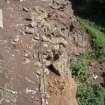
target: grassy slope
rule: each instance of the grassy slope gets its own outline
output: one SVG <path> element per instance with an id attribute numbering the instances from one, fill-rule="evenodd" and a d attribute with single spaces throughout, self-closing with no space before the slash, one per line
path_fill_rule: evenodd
<path id="1" fill-rule="evenodd" d="M 101 27 L 96 25 L 93 23 L 87 20 L 82 19 L 78 19 L 80 20 L 81 27 L 86 31 L 89 33 L 92 47 L 92 52 L 88 52 L 87 54 L 84 54 L 78 57 L 77 60 L 78 61 L 73 62 L 71 66 L 72 72 L 72 74 L 75 78 L 78 83 L 77 96 L 78 104 L 81 105 L 105 105 L 105 88 L 100 85 L 101 84 L 96 84 L 92 83 L 92 80 L 88 78 L 91 78 L 89 74 L 89 63 L 91 59 L 95 59 L 100 61 L 103 62 L 105 61 L 105 35 L 104 31 L 102 31 L 104 32 L 100 31 L 105 29 Z"/>
<path id="2" fill-rule="evenodd" d="M 104 62 L 105 58 L 105 33 L 100 31 L 101 27 L 98 26 L 87 20 L 81 19 L 80 20 L 81 26 L 89 33 L 90 37 L 91 43 L 94 53 L 95 56 L 94 56 L 96 59 L 103 60 Z"/>

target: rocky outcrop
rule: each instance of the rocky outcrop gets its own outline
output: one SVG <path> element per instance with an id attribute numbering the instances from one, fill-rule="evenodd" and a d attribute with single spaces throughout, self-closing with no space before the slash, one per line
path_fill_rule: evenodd
<path id="1" fill-rule="evenodd" d="M 13 39 L 8 39 L 7 43 L 5 43 L 6 48 L 5 46 L 2 51 L 3 51 L 7 54 L 6 49 L 8 45 L 8 52 L 10 52 L 7 60 L 4 56 L 3 60 L 9 62 L 4 64 L 9 65 L 10 70 L 8 70 L 8 74 L 9 82 L 4 83 L 4 87 L 8 85 L 9 86 L 5 89 L 1 88 L 5 91 L 8 92 L 9 88 L 11 87 L 16 91 L 10 96 L 15 98 L 12 101 L 9 97 L 11 93 L 5 96 L 3 92 L 1 92 L 2 94 L 0 103 L 4 102 L 7 105 L 36 105 L 34 104 L 41 105 L 39 104 L 46 105 L 77 105 L 75 96 L 76 94 L 76 86 L 73 79 L 72 78 L 69 67 L 70 65 L 70 59 L 84 52 L 88 47 L 88 39 L 87 35 L 83 32 L 81 31 L 80 26 L 78 21 L 75 17 L 72 9 L 71 2 L 68 0 L 32 0 L 14 1 L 10 0 L 11 5 L 10 3 L 11 8 L 7 6 L 9 8 L 7 12 L 14 13 L 15 10 L 15 15 L 12 16 L 8 14 L 8 21 L 5 20 L 5 22 L 10 22 L 12 18 L 13 25 L 12 23 L 8 24 L 11 26 L 7 27 L 6 26 L 7 31 L 3 33 L 7 34 L 10 29 L 10 33 L 14 34 L 19 32 L 23 35 L 17 36 Z M 33 87 L 38 89 L 35 90 L 29 89 Z M 18 22 L 17 27 L 13 27 L 17 24 Z M 10 57 L 10 55 L 11 54 L 14 56 Z M 27 14 L 25 18 L 22 18 Z M 13 37 L 10 34 L 10 38 Z M 17 16 L 21 16 L 19 17 L 17 19 Z M 7 97 L 8 98 L 6 100 L 5 97 Z M 10 91 L 10 92 L 14 92 L 14 91 Z M 22 12 L 19 11 L 21 10 Z M 20 22 L 21 24 L 18 23 Z M 22 24 L 24 23 L 25 25 Z M 5 35 L 4 38 L 5 40 Z M 18 69 L 16 68 L 19 67 Z"/>
<path id="2" fill-rule="evenodd" d="M 69 68 L 70 58 L 76 55 L 83 53 L 88 46 L 88 40 L 87 35 L 83 32 L 81 30 L 79 24 L 74 15 L 72 9 L 70 2 L 67 0 L 47 0 L 44 2 L 48 3 L 47 7 L 37 6 L 36 6 L 32 12 L 31 17 L 32 15 L 32 22 L 31 24 L 32 26 L 35 30 L 35 34 L 34 39 L 39 41 L 40 45 L 39 49 L 40 53 L 40 60 L 42 65 L 41 69 L 43 69 L 45 73 L 45 74 L 41 75 L 45 77 L 42 77 L 43 81 L 45 81 L 45 84 L 42 83 L 44 90 L 42 88 L 42 92 L 47 92 L 50 97 L 47 99 L 49 104 L 50 105 L 76 105 L 76 101 L 75 96 L 76 87 L 71 76 Z M 44 105 L 46 102 L 42 104 Z M 42 98 L 45 99 L 45 97 Z"/>

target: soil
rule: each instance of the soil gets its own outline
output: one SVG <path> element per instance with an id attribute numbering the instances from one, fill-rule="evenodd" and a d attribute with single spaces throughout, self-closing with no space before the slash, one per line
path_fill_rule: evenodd
<path id="1" fill-rule="evenodd" d="M 97 84 L 102 84 L 100 85 L 105 86 L 105 73 L 104 68 L 105 70 L 105 64 L 103 62 L 99 62 L 99 61 L 93 59 L 90 64 L 90 73 L 92 74 L 91 77 L 93 77 L 93 82 Z"/>
<path id="2" fill-rule="evenodd" d="M 51 73 L 48 77 L 48 85 L 49 83 L 48 87 L 49 95 L 52 97 L 50 98 L 49 99 L 49 105 L 65 105 L 65 103 L 69 105 L 77 105 L 77 103 L 75 99 L 76 90 L 76 86 L 74 81 L 71 77 L 71 79 L 67 78 L 63 79 L 62 78 L 58 76 L 59 77 L 55 77 L 57 76 Z"/>

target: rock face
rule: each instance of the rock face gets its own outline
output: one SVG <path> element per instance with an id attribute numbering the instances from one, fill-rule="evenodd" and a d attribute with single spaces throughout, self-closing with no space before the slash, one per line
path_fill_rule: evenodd
<path id="1" fill-rule="evenodd" d="M 88 38 L 85 33 L 81 31 L 79 23 L 75 17 L 72 8 L 70 0 L 23 0 L 21 3 L 20 0 L 11 0 L 7 3 L 1 0 L 4 13 L 4 30 L 0 31 L 0 49 L 3 49 L 0 53 L 1 57 L 0 58 L 1 65 L 4 65 L 9 68 L 4 71 L 2 68 L 0 71 L 0 75 L 3 82 L 0 81 L 3 84 L 0 84 L 0 104 L 3 105 L 60 105 L 77 105 L 75 96 L 76 94 L 76 87 L 71 75 L 69 68 L 70 64 L 70 59 L 84 52 L 88 47 Z"/>

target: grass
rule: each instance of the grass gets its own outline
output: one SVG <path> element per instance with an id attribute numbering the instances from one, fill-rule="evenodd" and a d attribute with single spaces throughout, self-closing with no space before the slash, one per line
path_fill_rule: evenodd
<path id="1" fill-rule="evenodd" d="M 77 96 L 78 105 L 105 105 L 105 88 L 103 87 L 99 84 L 95 84 L 92 78 L 91 78 L 92 76 L 89 69 L 89 64 L 92 58 L 91 57 L 91 52 L 86 53 L 79 56 L 76 60 L 72 61 L 71 66 L 72 74 L 75 79 L 77 83 L 77 93 L 76 98 Z"/>
<path id="2" fill-rule="evenodd" d="M 82 29 L 86 31 L 86 33 L 87 31 L 90 37 L 90 40 L 92 49 L 93 50 L 88 52 L 84 54 L 83 54 L 76 58 L 76 60 L 72 61 L 71 65 L 71 69 L 73 77 L 76 79 L 77 83 L 79 83 L 78 87 L 77 88 L 77 97 L 78 105 L 105 105 L 105 88 L 103 87 L 99 84 L 94 84 L 91 78 L 91 74 L 88 72 L 90 72 L 89 69 L 89 64 L 92 59 L 96 59 L 98 61 L 105 62 L 105 28 L 104 28 L 100 26 L 98 26 L 94 23 L 90 21 L 85 19 L 81 19 L 79 18 Z"/>
<path id="3" fill-rule="evenodd" d="M 98 26 L 91 22 L 87 20 L 81 19 L 79 19 L 82 27 L 89 33 L 91 42 L 91 45 L 93 49 L 94 53 L 94 57 L 99 60 L 104 61 L 105 61 L 105 33 L 100 31 L 101 27 L 99 28 Z"/>
<path id="4" fill-rule="evenodd" d="M 104 88 L 100 85 L 95 85 L 97 84 L 92 85 L 88 84 L 89 85 L 84 84 L 83 86 L 83 84 L 79 86 L 77 91 L 77 95 L 78 105 L 105 105 L 105 88 Z"/>
<path id="5" fill-rule="evenodd" d="M 73 77 L 75 77 L 77 84 L 77 97 L 78 105 L 105 105 L 105 87 L 102 87 L 100 83 L 94 84 L 97 83 L 93 81 L 96 81 L 92 76 L 90 72 L 93 70 L 89 70 L 89 63 L 92 59 L 93 62 L 95 60 L 100 63 L 105 64 L 105 17 L 104 13 L 101 8 L 103 8 L 97 4 L 97 7 L 95 4 L 89 5 L 81 4 L 79 5 L 77 4 L 81 1 L 75 0 L 79 2 L 77 3 L 74 3 L 75 1 L 73 0 L 73 5 L 75 15 L 79 16 L 79 20 L 81 25 L 81 28 L 87 32 L 90 38 L 91 46 L 91 50 L 92 50 L 89 54 L 90 58 L 87 57 L 87 54 L 84 54 L 84 56 L 86 56 L 81 58 L 81 56 L 77 58 L 77 60 L 71 64 L 71 68 Z M 85 62 L 83 61 L 87 61 L 87 63 Z"/>
<path id="6" fill-rule="evenodd" d="M 88 67 L 90 60 L 90 56 L 89 52 L 81 55 L 77 58 L 77 59 L 72 61 L 71 66 L 72 74 L 76 80 L 83 81 L 84 81 L 88 78 L 89 72 L 88 73 L 89 67 L 88 69 L 89 65 Z"/>

